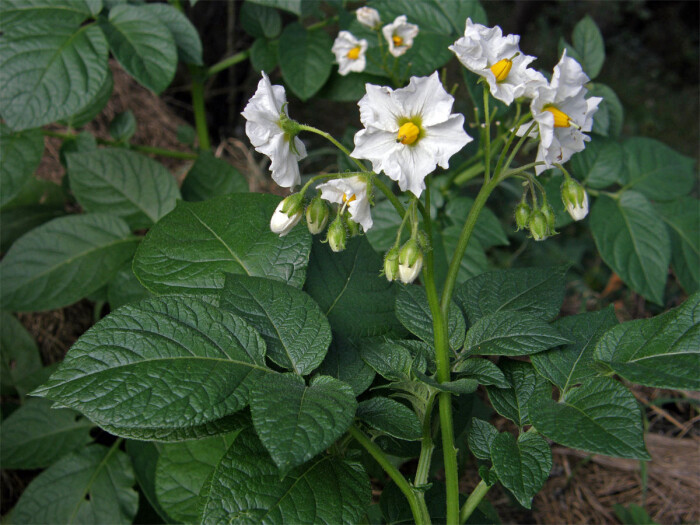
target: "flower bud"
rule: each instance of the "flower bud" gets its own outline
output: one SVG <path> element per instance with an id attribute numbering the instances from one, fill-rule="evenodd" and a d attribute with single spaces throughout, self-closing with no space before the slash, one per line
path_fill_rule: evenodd
<path id="1" fill-rule="evenodd" d="M 532 238 L 536 241 L 541 241 L 547 238 L 548 234 L 548 224 L 544 214 L 539 210 L 533 210 L 529 219 L 528 225 Z"/>
<path id="2" fill-rule="evenodd" d="M 561 194 L 562 200 L 569 214 L 575 221 L 579 221 L 586 217 L 588 213 L 588 197 L 584 188 L 576 181 L 570 178 L 567 178 L 561 187 Z"/>
<path id="3" fill-rule="evenodd" d="M 346 246 L 347 236 L 346 228 L 341 216 L 339 214 L 334 221 L 330 225 L 327 232 L 326 240 L 329 244 L 330 247 L 333 252 L 339 252 L 344 250 Z"/>
<path id="4" fill-rule="evenodd" d="M 291 230 L 299 221 L 303 214 L 303 195 L 298 193 L 289 196 L 279 203 L 272 216 L 270 222 L 270 227 L 271 231 L 280 235 L 280 237 L 287 235 Z"/>
<path id="5" fill-rule="evenodd" d="M 386 253 L 384 260 L 384 274 L 388 281 L 393 281 L 398 278 L 399 273 L 399 264 L 398 260 L 399 256 L 399 251 L 398 247 L 394 247 Z"/>
<path id="6" fill-rule="evenodd" d="M 360 229 L 359 225 L 355 221 L 350 218 L 346 221 L 347 232 L 348 232 L 350 238 L 354 237 L 360 234 Z"/>
<path id="7" fill-rule="evenodd" d="M 528 224 L 531 212 L 529 205 L 523 201 L 515 207 L 515 216 L 517 231 L 528 228 Z"/>
<path id="8" fill-rule="evenodd" d="M 311 234 L 319 234 L 325 227 L 329 217 L 329 209 L 325 202 L 318 196 L 317 196 L 312 199 L 311 203 L 307 206 L 305 214 L 308 228 Z"/>
<path id="9" fill-rule="evenodd" d="M 381 21 L 379 13 L 377 10 L 369 7 L 362 7 L 357 9 L 356 14 L 357 20 L 362 24 L 372 29 L 377 29 L 381 25 Z"/>
<path id="10" fill-rule="evenodd" d="M 423 253 L 416 240 L 412 239 L 406 242 L 400 250 L 398 261 L 399 265 L 398 270 L 400 280 L 405 284 L 410 284 L 416 279 L 422 269 L 423 259 Z"/>
<path id="11" fill-rule="evenodd" d="M 555 231 L 556 216 L 553 207 L 547 203 L 544 203 L 540 210 L 544 216 L 546 221 L 548 230 L 547 233 L 549 235 L 554 235 L 558 232 Z"/>

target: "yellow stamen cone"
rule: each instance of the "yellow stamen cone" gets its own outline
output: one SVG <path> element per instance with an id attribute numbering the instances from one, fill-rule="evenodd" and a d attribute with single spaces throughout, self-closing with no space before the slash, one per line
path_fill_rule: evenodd
<path id="1" fill-rule="evenodd" d="M 361 50 L 360 46 L 356 46 L 349 51 L 348 52 L 346 56 L 350 59 L 353 60 L 357 60 L 359 57 Z"/>
<path id="2" fill-rule="evenodd" d="M 403 38 L 399 36 L 395 35 L 392 38 L 393 44 L 394 42 L 394 46 L 399 47 L 403 45 Z"/>
<path id="3" fill-rule="evenodd" d="M 344 193 L 342 197 L 343 203 L 348 203 L 352 202 L 356 200 L 356 196 L 355 194 L 351 194 L 349 197 L 347 193 Z"/>
<path id="4" fill-rule="evenodd" d="M 414 143 L 417 139 L 420 133 L 420 129 L 414 123 L 410 122 L 405 122 L 399 129 L 397 137 L 397 142 L 400 142 L 405 145 L 409 145 Z"/>
<path id="5" fill-rule="evenodd" d="M 554 127 L 564 128 L 572 125 L 577 128 L 570 120 L 569 116 L 555 107 L 551 106 L 543 109 L 553 114 L 554 118 Z"/>
<path id="6" fill-rule="evenodd" d="M 491 72 L 493 73 L 495 77 L 497 82 L 501 82 L 506 79 L 512 67 L 512 60 L 508 59 L 502 59 L 490 67 Z"/>

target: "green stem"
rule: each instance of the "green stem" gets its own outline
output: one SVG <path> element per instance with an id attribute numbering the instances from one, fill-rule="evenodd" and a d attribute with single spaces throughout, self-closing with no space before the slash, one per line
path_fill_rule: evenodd
<path id="1" fill-rule="evenodd" d="M 210 67 L 206 71 L 206 76 L 209 77 L 214 75 L 245 60 L 249 58 L 250 54 L 250 50 L 245 50 L 237 53 L 218 62 Z"/>
<path id="2" fill-rule="evenodd" d="M 425 411 L 422 428 L 421 451 L 415 476 L 414 482 L 414 486 L 418 487 L 427 484 L 430 468 L 432 456 L 435 446 L 432 436 L 432 412 L 436 395 L 434 392 L 430 397 Z"/>
<path id="3" fill-rule="evenodd" d="M 373 185 L 378 188 L 387 198 L 392 204 L 400 216 L 403 217 L 405 212 L 405 208 L 404 207 L 398 198 L 391 190 L 378 176 L 374 175 L 372 178 Z"/>
<path id="4" fill-rule="evenodd" d="M 356 441 L 365 448 L 380 465 L 399 488 L 407 499 L 415 521 L 416 525 L 427 525 L 431 523 L 424 502 L 422 506 L 415 490 L 397 468 L 391 463 L 382 450 L 365 435 L 360 429 L 353 425 L 349 428 L 349 432 Z"/>
<path id="5" fill-rule="evenodd" d="M 506 153 L 510 148 L 516 136 L 517 131 L 520 127 L 527 119 L 531 117 L 531 115 L 529 112 L 520 119 L 521 120 L 516 119 L 514 126 L 512 130 L 509 134 L 508 140 L 499 157 L 494 173 L 499 174 L 505 158 Z"/>
<path id="6" fill-rule="evenodd" d="M 324 20 L 318 22 L 307 27 L 306 28 L 307 31 L 310 31 L 321 28 L 329 24 L 338 20 L 338 15 L 334 15 L 334 16 L 328 18 Z"/>
<path id="7" fill-rule="evenodd" d="M 459 519 L 459 524 L 464 524 L 478 506 L 490 488 L 482 479 L 472 492 L 463 506 L 460 512 Z"/>
<path id="8" fill-rule="evenodd" d="M 489 91 L 486 84 L 484 84 L 483 91 L 483 98 L 485 118 L 485 180 L 489 182 L 490 176 L 491 151 L 490 138 L 490 127 L 491 123 L 490 119 L 489 96 Z"/>
<path id="9" fill-rule="evenodd" d="M 525 141 L 528 139 L 530 134 L 537 124 L 534 120 L 523 136 L 522 135 L 515 147 L 509 156 L 503 168 L 504 171 L 508 169 L 513 160 Z"/>
<path id="10" fill-rule="evenodd" d="M 207 151 L 211 149 L 210 139 L 207 126 L 204 99 L 204 87 L 200 75 L 193 66 L 190 68 L 193 78 L 191 88 L 191 92 L 195 123 L 200 149 Z"/>

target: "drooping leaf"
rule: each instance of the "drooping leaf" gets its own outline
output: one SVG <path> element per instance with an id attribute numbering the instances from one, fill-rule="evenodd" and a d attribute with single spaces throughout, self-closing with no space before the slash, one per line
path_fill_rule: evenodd
<path id="1" fill-rule="evenodd" d="M 65 456 L 35 478 L 25 490 L 12 513 L 12 520 L 17 523 L 100 523 L 131 524 L 138 507 L 138 493 L 132 488 L 135 482 L 133 470 L 127 455 L 115 448 L 110 449 L 101 445 L 93 445 Z"/>
<path id="2" fill-rule="evenodd" d="M 280 66 L 283 78 L 291 91 L 304 101 L 308 99 L 319 91 L 330 75 L 334 58 L 331 52 L 332 42 L 327 33 L 321 29 L 308 30 L 298 23 L 293 23 L 286 26 L 281 35 L 278 49 Z"/>
<path id="3" fill-rule="evenodd" d="M 299 288 L 304 281 L 312 239 L 306 228 L 295 228 L 284 238 L 270 231 L 269 220 L 281 198 L 267 194 L 237 194 L 222 196 L 208 201 L 197 203 L 178 202 L 175 209 L 151 229 L 143 241 L 134 259 L 134 273 L 148 289 L 157 294 L 180 293 L 200 294 L 213 292 L 223 287 L 225 273 L 237 273 L 279 280 Z"/>
<path id="4" fill-rule="evenodd" d="M 84 446 L 91 441 L 89 433 L 94 424 L 84 418 L 78 418 L 78 413 L 68 409 L 52 409 L 50 401 L 39 399 L 30 399 L 1 423 L 0 438 L 2 445 L 0 452 L 0 461 L 4 469 L 35 469 L 48 467 L 60 458 L 71 452 Z"/>
<path id="5" fill-rule="evenodd" d="M 573 176 L 580 180 L 585 186 L 593 188 L 605 188 L 615 184 L 622 184 L 625 176 L 624 167 L 625 159 L 624 150 L 618 141 L 601 137 L 596 137 L 587 144 L 585 150 L 571 158 L 571 169 Z"/>
<path id="6" fill-rule="evenodd" d="M 573 43 L 582 61 L 581 64 L 584 70 L 591 79 L 597 77 L 601 69 L 605 59 L 605 49 L 602 36 L 596 24 L 590 16 L 585 16 L 574 28 L 572 36 Z"/>
<path id="7" fill-rule="evenodd" d="M 131 258 L 140 239 L 131 236 L 128 225 L 120 218 L 101 214 L 85 214 L 57 218 L 29 232 L 14 243 L 0 265 L 0 279 L 2 291 L 0 302 L 2 308 L 17 311 L 34 311 L 51 309 L 69 305 L 104 286 L 124 263 Z"/>
<path id="8" fill-rule="evenodd" d="M 414 411 L 402 404 L 389 398 L 377 396 L 359 403 L 357 410 L 357 417 L 364 421 L 372 427 L 399 439 L 407 440 L 411 441 L 420 440 L 422 435 L 421 425 Z"/>
<path id="9" fill-rule="evenodd" d="M 267 371 L 264 362 L 265 345 L 259 334 L 240 318 L 193 297 L 171 297 L 151 299 L 125 306 L 103 319 L 82 336 L 73 346 L 60 367 L 46 384 L 35 391 L 35 395 L 52 399 L 67 407 L 78 409 L 100 426 L 117 435 L 139 439 L 170 441 L 196 438 L 231 430 L 231 415 L 247 405 L 250 390 Z"/>
<path id="10" fill-rule="evenodd" d="M 641 410 L 632 393 L 614 379 L 604 377 L 586 379 L 581 386 L 571 390 L 560 403 L 540 396 L 533 397 L 530 401 L 528 407 L 531 422 L 538 432 L 559 444 L 593 453 L 598 453 L 616 457 L 641 459 L 646 460 L 651 459 L 644 446 Z"/>
<path id="11" fill-rule="evenodd" d="M 155 512 L 160 516 L 164 523 L 172 522 L 172 520 L 163 509 L 158 500 L 156 493 L 156 466 L 162 449 L 164 445 L 160 443 L 131 440 L 127 440 L 125 446 L 126 452 L 130 457 L 136 480 L 142 492 Z"/>
<path id="12" fill-rule="evenodd" d="M 42 368 L 42 363 L 38 348 L 33 338 L 16 318 L 8 312 L 0 311 L 0 391 L 5 395 L 12 395 L 15 391 L 22 397 L 37 385 L 28 385 L 33 375 Z"/>
<path id="13" fill-rule="evenodd" d="M 199 65 L 203 65 L 202 52 L 202 44 L 196 29 L 186 16 L 173 6 L 165 4 L 146 4 L 138 7 L 139 9 L 147 11 L 162 23 L 171 32 L 174 39 L 179 57 L 184 62 L 190 64 Z"/>
<path id="14" fill-rule="evenodd" d="M 476 379 L 480 384 L 487 385 L 492 385 L 501 388 L 509 388 L 510 384 L 506 379 L 502 371 L 492 362 L 486 359 L 474 357 L 471 357 L 458 362 L 454 367 L 454 371 L 460 375 Z"/>
<path id="15" fill-rule="evenodd" d="M 552 382 L 561 390 L 565 392 L 585 379 L 599 374 L 593 361 L 593 352 L 597 342 L 606 331 L 618 324 L 613 308 L 609 308 L 604 310 L 566 317 L 557 321 L 553 324 L 561 334 L 572 342 L 566 346 L 545 351 L 531 356 L 531 360 L 537 371 Z"/>
<path id="16" fill-rule="evenodd" d="M 661 304 L 671 256 L 670 238 L 664 224 L 648 200 L 642 194 L 635 191 L 625 191 L 618 200 L 605 196 L 600 196 L 593 207 L 590 221 L 592 233 L 599 251 L 604 261 L 634 290 L 655 303 Z"/>
<path id="17" fill-rule="evenodd" d="M 281 475 L 285 474 L 291 469 L 306 462 L 327 448 L 344 434 L 352 422 L 357 406 L 354 394 L 349 385 L 329 376 L 316 376 L 307 387 L 302 377 L 292 374 L 270 374 L 261 380 L 251 393 L 251 411 L 254 425 L 259 438 L 280 470 Z"/>
<path id="18" fill-rule="evenodd" d="M 0 206 L 3 206 L 17 196 L 33 174 L 40 163 L 44 148 L 44 139 L 40 130 L 29 130 L 13 134 L 5 124 L 0 123 Z"/>
<path id="19" fill-rule="evenodd" d="M 540 435 L 532 433 L 521 434 L 517 441 L 512 434 L 505 432 L 495 436 L 490 448 L 492 462 L 499 479 L 504 486 L 511 491 L 521 505 L 527 508 L 531 508 L 532 498 L 541 489 L 548 477 L 552 466 L 552 457 L 549 445 Z"/>
<path id="20" fill-rule="evenodd" d="M 324 455 L 294 469 L 281 480 L 278 469 L 253 431 L 250 429 L 242 432 L 221 460 L 213 474 L 209 491 L 204 502 L 201 523 L 217 523 L 224 521 L 268 524 L 327 523 L 352 525 L 360 522 L 370 501 L 370 490 L 369 479 L 360 466 L 332 456 Z"/>
<path id="21" fill-rule="evenodd" d="M 358 396 L 368 388 L 373 382 L 375 375 L 374 371 L 361 357 L 357 344 L 341 337 L 335 336 L 332 342 L 324 360 L 318 369 L 317 373 L 334 377 L 351 386 L 355 395 Z"/>
<path id="22" fill-rule="evenodd" d="M 230 164 L 224 160 L 217 158 L 210 152 L 201 152 L 182 184 L 181 190 L 184 199 L 191 202 L 201 201 L 232 193 L 244 193 L 248 191 L 248 184 L 244 176 Z"/>
<path id="23" fill-rule="evenodd" d="M 602 363 L 613 372 L 632 382 L 652 387 L 685 390 L 700 390 L 700 314 L 700 292 L 690 297 L 680 306 L 651 319 L 643 319 L 624 323 L 609 330 L 598 341 L 593 357 L 598 363 Z"/>
<path id="24" fill-rule="evenodd" d="M 498 434 L 498 430 L 491 424 L 478 418 L 472 418 L 471 425 L 468 434 L 468 442 L 470 450 L 478 459 L 487 460 L 491 460 L 490 448 L 495 438 Z"/>
<path id="25" fill-rule="evenodd" d="M 46 20 L 17 26 L 0 40 L 0 70 L 4 71 L 0 79 L 0 106 L 5 123 L 15 131 L 38 127 L 69 116 L 85 107 L 97 94 L 102 87 L 108 72 L 108 46 L 104 35 L 97 25 L 61 25 L 51 21 Z"/>
<path id="26" fill-rule="evenodd" d="M 671 263 L 678 279 L 687 293 L 693 293 L 700 290 L 700 246 L 700 200 L 687 196 L 675 201 L 660 204 L 656 206 L 670 233 L 672 246 Z"/>
<path id="27" fill-rule="evenodd" d="M 174 208 L 176 200 L 181 197 L 174 178 L 162 164 L 135 152 L 109 148 L 87 153 L 74 153 L 67 155 L 68 165 L 68 172 L 71 188 L 81 206 L 88 211 L 100 213 L 108 213 L 121 217 L 134 229 L 150 227 Z"/>
<path id="28" fill-rule="evenodd" d="M 486 386 L 491 403 L 496 411 L 503 416 L 513 421 L 520 427 L 529 423 L 528 402 L 533 398 L 551 399 L 551 386 L 543 377 L 538 374 L 530 363 L 520 361 L 508 360 L 500 364 L 506 379 L 511 386 L 504 389 L 492 386 Z"/>

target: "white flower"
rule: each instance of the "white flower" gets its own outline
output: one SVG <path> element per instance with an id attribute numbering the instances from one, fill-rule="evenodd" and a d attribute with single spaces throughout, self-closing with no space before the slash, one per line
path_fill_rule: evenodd
<path id="1" fill-rule="evenodd" d="M 372 227 L 373 223 L 370 213 L 370 205 L 368 195 L 368 183 L 366 177 L 360 176 L 355 176 L 351 177 L 331 180 L 325 183 L 318 185 L 317 189 L 321 191 L 321 197 L 325 200 L 342 205 L 346 205 L 352 220 L 363 227 L 364 231 L 368 231 Z"/>
<path id="2" fill-rule="evenodd" d="M 277 233 L 281 237 L 287 235 L 292 228 L 298 223 L 302 216 L 302 210 L 300 209 L 295 211 L 290 215 L 288 215 L 289 212 L 282 211 L 285 205 L 285 201 L 283 199 L 278 205 L 271 218 L 270 224 L 270 228 L 273 233 Z"/>
<path id="3" fill-rule="evenodd" d="M 376 29 L 381 25 L 381 21 L 379 13 L 377 10 L 369 7 L 362 7 L 356 10 L 356 15 L 358 22 L 372 29 Z"/>
<path id="4" fill-rule="evenodd" d="M 409 239 L 400 250 L 398 257 L 398 269 L 399 279 L 405 284 L 410 284 L 417 278 L 421 271 L 423 264 L 423 254 L 418 243 L 413 239 Z"/>
<path id="5" fill-rule="evenodd" d="M 366 64 L 366 59 L 365 55 L 368 45 L 365 39 L 358 40 L 349 31 L 340 31 L 333 45 L 332 50 L 336 57 L 336 60 L 339 65 L 339 73 L 344 76 L 351 72 L 360 72 L 364 71 Z"/>
<path id="6" fill-rule="evenodd" d="M 395 19 L 392 23 L 387 25 L 382 28 L 382 32 L 389 45 L 389 51 L 393 56 L 398 57 L 404 54 L 407 50 L 411 48 L 413 44 L 413 39 L 418 35 L 419 29 L 418 25 L 407 23 L 407 15 L 401 15 Z"/>
<path id="7" fill-rule="evenodd" d="M 569 160 L 574 153 L 582 151 L 585 147 L 585 142 L 591 138 L 583 133 L 592 130 L 593 116 L 603 98 L 597 97 L 584 98 L 588 91 L 584 86 L 590 80 L 577 61 L 567 56 L 565 50 L 559 63 L 555 66 L 551 82 L 538 88 L 531 103 L 531 112 L 537 125 L 530 135 L 535 137 L 539 134 L 540 142 L 536 159 L 545 165 L 535 166 L 535 170 L 538 175 L 543 171 L 552 168 L 554 164 L 562 164 Z M 522 125 L 516 133 L 520 136 L 524 135 L 533 122 Z"/>
<path id="8" fill-rule="evenodd" d="M 578 221 L 584 219 L 587 215 L 589 210 L 588 207 L 588 197 L 586 192 L 581 203 L 567 203 L 566 209 L 569 214 L 573 220 Z"/>
<path id="9" fill-rule="evenodd" d="M 472 140 L 463 129 L 464 117 L 460 114 L 451 114 L 454 99 L 444 89 L 436 72 L 429 77 L 412 77 L 407 87 L 395 90 L 366 83 L 366 94 L 359 102 L 361 120 L 365 127 L 354 136 L 355 148 L 351 155 L 359 159 L 366 159 L 372 162 L 373 170 L 377 173 L 383 171 L 391 179 L 397 181 L 402 191 L 410 191 L 419 197 L 425 187 L 424 178 L 438 166 L 449 168 L 448 159 Z"/>
<path id="10" fill-rule="evenodd" d="M 246 134 L 257 151 L 266 155 L 270 158 L 271 162 L 270 168 L 273 180 L 280 186 L 290 188 L 300 183 L 301 179 L 299 170 L 298 161 L 306 157 L 306 149 L 300 138 L 294 137 L 292 142 L 289 135 L 282 127 L 282 117 L 286 118 L 284 111 L 286 96 L 284 88 L 278 85 L 272 85 L 267 75 L 263 72 L 254 96 L 250 99 L 242 114 L 247 120 L 246 125 Z"/>
<path id="11" fill-rule="evenodd" d="M 480 24 L 475 24 L 468 17 L 466 24 L 464 35 L 449 47 L 465 67 L 471 71 L 485 78 L 489 85 L 491 94 L 497 99 L 509 105 L 517 98 L 521 96 L 532 96 L 537 86 L 547 83 L 545 77 L 537 71 L 527 67 L 536 57 L 521 54 L 519 47 L 519 35 L 502 36 L 501 28 L 497 26 L 490 28 Z"/>

